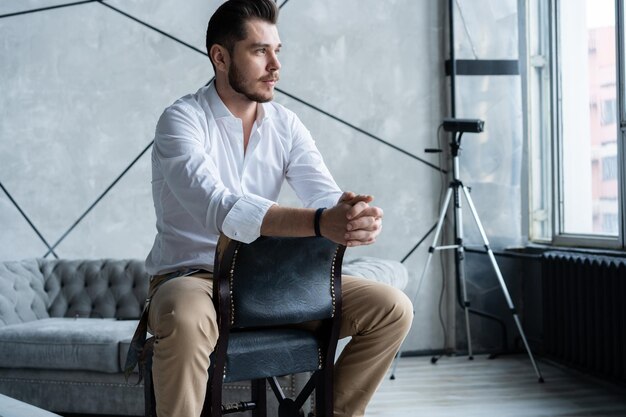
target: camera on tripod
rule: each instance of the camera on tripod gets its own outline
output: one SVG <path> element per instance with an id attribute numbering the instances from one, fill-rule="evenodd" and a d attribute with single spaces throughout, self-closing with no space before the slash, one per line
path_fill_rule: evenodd
<path id="1" fill-rule="evenodd" d="M 479 119 L 467 119 L 445 118 L 442 124 L 444 131 L 449 132 L 472 133 L 478 133 L 483 132 L 484 128 L 484 121 Z"/>
<path id="2" fill-rule="evenodd" d="M 457 152 L 460 145 L 460 138 L 465 133 L 481 133 L 484 129 L 484 121 L 479 119 L 468 119 L 444 118 L 440 127 L 446 132 L 459 133 L 459 136 L 454 138 L 452 143 L 453 149 L 452 153 L 454 154 Z M 424 150 L 427 153 L 440 153 L 444 150 L 436 148 L 428 148 Z"/>

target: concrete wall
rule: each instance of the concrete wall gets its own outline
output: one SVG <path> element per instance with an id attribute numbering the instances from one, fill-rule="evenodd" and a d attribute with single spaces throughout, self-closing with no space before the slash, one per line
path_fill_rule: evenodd
<path id="1" fill-rule="evenodd" d="M 62 239 L 53 252 L 61 258 L 145 258 L 155 234 L 150 185 L 149 147 L 157 119 L 164 108 L 177 98 L 204 85 L 214 75 L 207 57 L 203 55 L 205 25 L 219 1 L 188 0 L 182 3 L 171 0 L 110 0 L 0 18 L 0 182 L 51 246 Z M 280 89 L 405 151 L 400 151 L 279 92 L 275 99 L 296 111 L 312 133 L 342 189 L 373 194 L 385 213 L 385 230 L 376 246 L 348 251 L 350 256 L 378 256 L 401 261 L 435 223 L 441 177 L 435 169 L 419 161 L 415 156 L 437 164 L 437 159 L 423 154 L 423 148 L 436 146 L 436 129 L 445 112 L 446 91 L 443 74 L 445 7 L 443 2 L 355 0 L 290 0 L 282 9 L 279 29 L 284 46 L 281 56 L 283 67 Z M 49 251 L 5 193 L 0 191 L 0 260 L 42 257 Z M 437 303 L 442 280 L 439 268 L 433 267 L 417 301 L 415 327 L 406 345 L 410 351 L 442 348 L 442 332 L 437 319 Z M 0 2 L 0 15 L 68 3 L 54 0 L 13 0 Z M 412 295 L 426 255 L 426 242 L 404 261 L 412 277 L 407 292 Z M 182 41 L 185 45 L 110 8 L 114 7 Z M 118 177 L 118 181 L 81 221 L 75 223 Z M 294 203 L 294 196 L 286 189 L 280 202 Z M 121 177 L 122 172 L 141 154 L 137 162 Z"/>

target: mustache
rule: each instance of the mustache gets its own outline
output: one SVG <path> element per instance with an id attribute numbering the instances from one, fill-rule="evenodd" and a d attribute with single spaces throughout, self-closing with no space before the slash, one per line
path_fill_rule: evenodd
<path id="1" fill-rule="evenodd" d="M 280 79 L 279 75 L 274 75 L 269 77 L 260 79 L 260 81 L 266 82 L 269 81 L 278 81 Z"/>

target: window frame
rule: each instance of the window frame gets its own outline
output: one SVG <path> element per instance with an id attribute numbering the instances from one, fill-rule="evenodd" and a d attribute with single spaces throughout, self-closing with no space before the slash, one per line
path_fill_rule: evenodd
<path id="1" fill-rule="evenodd" d="M 538 20 L 535 24 L 529 24 L 524 27 L 538 27 L 537 52 L 546 62 L 545 71 L 549 71 L 549 77 L 539 83 L 544 95 L 537 91 L 530 91 L 535 87 L 530 83 L 531 72 L 536 71 L 529 46 L 526 70 L 527 99 L 526 107 L 531 114 L 527 117 L 526 128 L 529 153 L 533 155 L 534 146 L 551 152 L 551 167 L 544 163 L 540 172 L 542 190 L 538 193 L 532 188 L 537 181 L 532 177 L 538 173 L 532 165 L 533 160 L 529 157 L 528 174 L 528 211 L 527 209 L 529 242 L 552 245 L 613 249 L 624 249 L 626 245 L 626 162 L 618 163 L 618 219 L 620 223 L 617 236 L 594 234 L 580 234 L 564 232 L 563 158 L 563 134 L 562 99 L 562 82 L 560 72 L 560 16 L 558 12 L 561 2 L 566 0 L 526 0 L 526 18 Z M 624 25 L 625 21 L 623 0 L 615 0 L 616 71 L 617 141 L 617 161 L 624 161 L 626 142 L 626 94 Z M 550 213 L 549 236 L 534 236 L 535 217 L 533 197 L 538 194 L 550 196 L 547 209 Z M 532 109 L 532 103 L 538 100 L 532 98 L 534 94 L 540 94 L 539 100 L 546 100 L 545 94 L 549 94 L 549 104 L 541 109 Z M 534 17 L 530 15 L 531 8 L 527 5 L 532 1 L 536 9 Z M 540 138 L 531 138 L 534 132 L 540 132 Z M 538 128 L 533 129 L 532 123 L 539 123 Z M 527 39 L 527 45 L 531 45 L 532 41 Z M 552 180 L 544 180 L 547 175 Z M 532 35 L 527 32 L 527 38 Z"/>
<path id="2" fill-rule="evenodd" d="M 552 117 L 556 97 L 552 81 L 554 77 L 551 61 L 554 54 L 553 42 L 554 36 L 554 25 L 551 21 L 553 1 L 531 0 L 522 0 L 526 8 L 525 13 L 519 13 L 523 17 L 520 26 L 528 34 L 524 37 L 520 36 L 520 39 L 525 39 L 526 54 L 523 54 L 526 71 L 522 72 L 522 79 L 525 104 L 525 128 L 527 153 L 525 199 L 528 209 L 523 211 L 529 241 L 541 244 L 551 244 L 553 233 L 553 206 L 554 202 L 552 181 L 554 169 L 554 143 L 551 139 L 555 133 Z M 539 232 L 541 236 L 535 235 L 536 222 L 543 222 Z M 528 33 L 535 33 L 537 38 L 531 40 Z M 539 155 L 543 155 L 535 166 L 534 160 Z M 534 136 L 538 136 L 538 140 L 530 140 Z"/>

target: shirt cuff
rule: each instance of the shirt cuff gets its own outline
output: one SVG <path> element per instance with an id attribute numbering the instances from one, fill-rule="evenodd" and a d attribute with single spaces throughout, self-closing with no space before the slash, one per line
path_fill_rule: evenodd
<path id="1" fill-rule="evenodd" d="M 256 240 L 260 235 L 260 231 L 263 220 L 269 208 L 277 203 L 270 200 L 254 195 L 243 195 L 232 207 L 224 220 L 222 227 L 222 232 L 230 238 L 245 243 L 250 243 Z"/>

